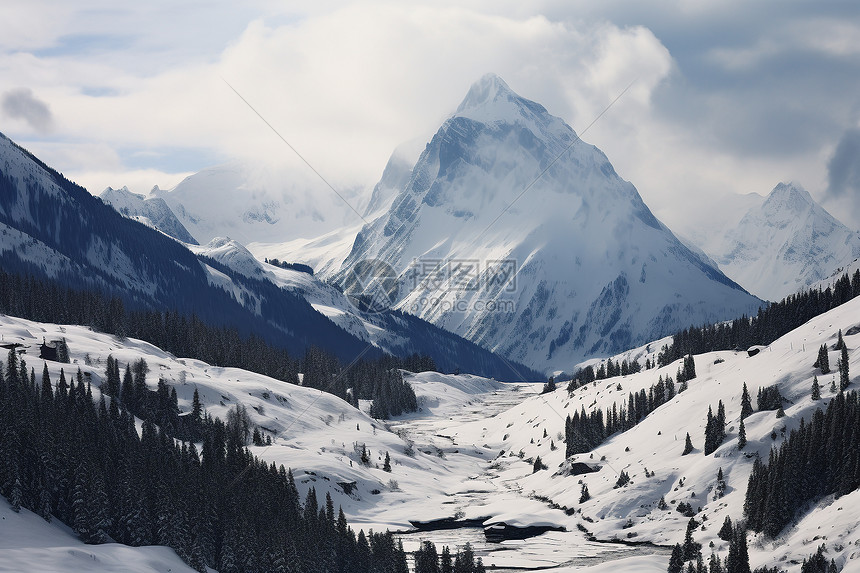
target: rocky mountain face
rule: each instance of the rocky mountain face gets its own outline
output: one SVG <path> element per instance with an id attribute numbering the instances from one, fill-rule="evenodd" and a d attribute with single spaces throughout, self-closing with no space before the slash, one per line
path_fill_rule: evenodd
<path id="1" fill-rule="evenodd" d="M 604 153 L 581 140 L 570 127 L 539 104 L 516 95 L 498 76 L 490 74 L 476 82 L 456 111 L 433 136 L 388 209 L 360 230 L 336 279 L 348 292 L 365 286 L 355 271 L 370 260 L 383 262 L 397 278 L 398 288 L 391 295 L 396 306 L 531 367 L 547 370 L 570 368 L 585 356 L 610 354 L 689 326 L 734 317 L 754 311 L 761 302 L 686 247 L 651 213 L 632 184 L 620 178 Z"/>

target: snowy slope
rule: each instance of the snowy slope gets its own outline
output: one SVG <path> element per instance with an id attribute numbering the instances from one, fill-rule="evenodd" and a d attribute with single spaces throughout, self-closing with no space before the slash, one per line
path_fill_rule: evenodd
<path id="1" fill-rule="evenodd" d="M 539 379 L 539 375 L 529 372 L 518 364 L 513 364 L 468 341 L 414 317 L 388 311 L 373 313 L 360 311 L 340 290 L 310 274 L 263 263 L 237 241 L 225 238 L 216 238 L 206 245 L 188 247 L 196 254 L 215 261 L 243 276 L 270 283 L 302 298 L 314 309 L 350 335 L 396 356 L 403 356 L 419 353 L 431 356 L 439 368 L 445 371 L 460 369 L 495 377 L 504 380 Z M 207 265 L 211 283 L 227 290 L 238 301 L 255 300 L 255 293 L 239 282 Z"/>
<path id="2" fill-rule="evenodd" d="M 385 425 L 331 394 L 291 384 L 239 369 L 216 367 L 197 360 L 176 357 L 148 343 L 133 339 L 122 340 L 79 326 L 46 324 L 0 315 L 0 336 L 4 343 L 21 342 L 27 352 L 22 357 L 29 366 L 41 370 L 43 361 L 37 358 L 39 345 L 44 340 L 66 339 L 73 364 L 47 363 L 52 380 L 56 383 L 61 367 L 69 375 L 79 368 L 92 379 L 94 399 L 99 400 L 98 386 L 104 378 L 106 359 L 110 355 L 119 360 L 122 369 L 131 362 L 144 357 L 150 369 L 146 384 L 153 390 L 159 378 L 176 389 L 181 412 L 189 412 L 195 388 L 208 414 L 225 419 L 228 410 L 239 402 L 246 405 L 253 423 L 260 427 L 264 435 L 273 437 L 273 446 L 250 448 L 256 455 L 294 469 L 301 491 L 316 485 L 321 498 L 329 490 L 351 520 L 373 525 L 376 529 L 393 528 L 407 529 L 411 518 L 426 519 L 438 514 L 438 504 L 426 506 L 417 501 L 415 507 L 405 503 L 426 496 L 437 500 L 445 495 L 445 488 L 456 487 L 464 474 L 477 471 L 487 452 L 457 460 L 441 460 L 434 451 L 425 454 L 419 447 L 407 455 L 410 440 L 386 429 Z M 407 375 L 416 391 L 422 411 L 409 415 L 410 419 L 445 416 L 484 394 L 510 385 L 470 375 L 446 376 L 434 373 Z M 358 462 L 360 454 L 354 448 L 364 443 L 371 451 L 374 463 L 368 468 Z M 396 471 L 388 474 L 381 469 L 384 452 L 389 452 Z M 355 490 L 348 495 L 338 483 L 356 483 Z M 393 488 L 390 479 L 395 479 L 400 485 Z"/>
<path id="3" fill-rule="evenodd" d="M 86 545 L 66 526 L 56 521 L 49 524 L 40 517 L 26 509 L 21 509 L 20 513 L 13 512 L 7 501 L 0 496 L 0 521 L 3 533 L 0 537 L 0 572 L 18 573 L 30 571 L 44 573 L 64 572 L 109 573 L 119 572 L 136 573 L 189 573 L 194 572 L 170 548 L 157 546 L 132 547 L 114 543 L 99 545 Z"/>
<path id="4" fill-rule="evenodd" d="M 379 259 L 391 266 L 402 281 L 397 306 L 515 360 L 543 370 L 567 369 L 586 356 L 611 354 L 691 325 L 731 317 L 756 310 L 758 301 L 686 248 L 649 210 L 632 184 L 621 179 L 600 150 L 579 140 L 571 128 L 536 103 L 518 96 L 499 77 L 489 74 L 474 84 L 457 110 L 435 134 L 387 212 L 361 229 L 337 279 L 349 289 L 351 273 L 362 260 Z"/>
<path id="5" fill-rule="evenodd" d="M 248 250 L 261 260 L 270 259 L 276 259 L 280 261 L 305 264 L 312 267 L 316 275 L 324 278 L 330 276 L 339 269 L 349 253 L 356 234 L 360 231 L 363 222 L 333 230 L 319 237 L 294 239 L 289 241 L 263 242 L 251 242 L 246 245 Z"/>
<path id="6" fill-rule="evenodd" d="M 636 427 L 573 459 L 599 468 L 598 472 L 570 477 L 565 470 L 563 432 L 565 416 L 580 409 L 606 408 L 626 400 L 629 392 L 652 386 L 659 376 L 674 375 L 679 364 L 602 381 L 567 394 L 562 383 L 556 392 L 537 396 L 540 385 L 511 385 L 467 375 L 454 376 L 429 373 L 406 376 L 416 391 L 421 411 L 382 424 L 333 396 L 236 369 L 214 367 L 195 360 L 176 358 L 146 343 L 130 339 L 122 341 L 81 327 L 43 324 L 0 316 L 0 334 L 5 342 L 19 341 L 28 345 L 27 363 L 38 370 L 42 361 L 29 357 L 41 339 L 67 338 L 74 365 L 48 364 L 54 381 L 60 368 L 81 368 L 99 382 L 108 353 L 125 363 L 144 356 L 150 367 L 149 385 L 161 377 L 176 388 L 182 410 L 187 412 L 195 387 L 209 413 L 222 417 L 234 403 L 246 403 L 252 419 L 274 441 L 272 446 L 250 448 L 258 456 L 293 468 L 302 492 L 314 485 L 320 496 L 329 491 L 356 527 L 408 530 L 411 522 L 453 517 L 478 519 L 486 525 L 565 527 L 528 540 L 478 548 L 486 563 L 504 567 L 559 566 L 558 571 L 609 570 L 664 571 L 668 558 L 665 548 L 588 541 L 579 525 L 604 542 L 614 538 L 668 545 L 682 541 L 688 519 L 673 510 L 682 500 L 702 509 L 697 518 L 708 518 L 694 536 L 710 554 L 709 542 L 724 557 L 728 546 L 715 536 L 726 515 L 739 520 L 754 452 L 764 456 L 783 440 L 782 428 L 792 429 L 830 399 L 829 376 L 822 376 L 822 401 L 815 403 L 810 399 L 813 360 L 820 344 L 835 342 L 836 332 L 858 325 L 860 297 L 813 320 L 781 338 L 755 357 L 728 351 L 695 356 L 698 377 L 690 382 L 689 389 L 654 411 Z M 840 499 L 823 499 L 773 541 L 749 535 L 752 567 L 778 564 L 791 573 L 823 542 L 839 566 L 850 572 L 860 558 L 860 491 Z M 775 383 L 786 400 L 786 418 L 777 419 L 774 412 L 757 412 L 745 420 L 748 443 L 742 453 L 735 449 L 742 383 L 746 382 L 753 397 L 759 387 Z M 727 406 L 727 439 L 713 455 L 701 453 L 706 412 L 720 400 Z M 457 545 L 470 538 L 469 529 L 449 532 L 418 532 L 402 536 L 407 549 L 415 549 L 422 538 Z M 845 335 L 852 373 L 860 370 L 860 335 Z M 728 484 L 725 496 L 715 500 L 713 489 L 720 467 Z M 630 474 L 633 483 L 622 489 L 612 488 L 621 469 Z M 361 444 L 371 449 L 372 465 L 367 468 L 358 462 Z M 696 449 L 689 456 L 680 456 L 687 431 Z M 587 484 L 592 498 L 581 505 L 578 501 L 582 482 Z M 533 473 L 532 460 L 539 454 L 549 469 Z M 391 455 L 393 472 L 380 469 L 386 451 Z M 651 356 L 645 347 L 624 356 L 628 358 Z M 671 509 L 664 511 L 655 506 L 662 495 Z M 346 495 L 343 485 L 355 482 L 354 490 Z M 571 516 L 557 507 L 573 508 Z"/>
<path id="7" fill-rule="evenodd" d="M 721 236 L 713 237 L 708 245 L 702 246 L 716 261 L 723 272 L 754 294 L 768 300 L 778 300 L 826 277 L 831 270 L 860 256 L 860 233 L 850 230 L 814 201 L 807 191 L 795 183 L 779 183 L 762 203 L 751 208 L 736 225 Z"/>
<path id="8" fill-rule="evenodd" d="M 202 245 L 219 236 L 228 236 L 246 244 L 254 242 L 272 243 L 319 236 L 360 220 L 354 211 L 310 171 L 303 166 L 292 170 L 267 168 L 244 163 L 235 162 L 206 169 L 188 177 L 171 190 L 154 189 L 150 195 L 163 199 L 198 242 Z M 344 190 L 338 190 L 360 213 L 367 201 L 363 189 Z"/>
<path id="9" fill-rule="evenodd" d="M 147 198 L 142 195 L 131 193 L 127 187 L 116 189 L 108 187 L 98 196 L 104 201 L 112 206 L 123 215 L 133 218 L 183 242 L 193 244 L 198 243 L 179 221 L 163 199 L 156 197 Z"/>
<path id="10" fill-rule="evenodd" d="M 579 409 L 606 408 L 626 400 L 629 392 L 649 388 L 660 376 L 675 375 L 678 364 L 625 377 L 611 378 L 576 390 L 571 398 L 564 390 L 529 399 L 493 419 L 458 427 L 450 432 L 456 438 L 504 445 L 510 453 L 522 451 L 526 460 L 539 454 L 550 470 L 532 474 L 531 464 L 507 455 L 497 460 L 498 471 L 527 492 L 543 495 L 560 505 L 577 510 L 569 517 L 560 512 L 523 516 L 512 509 L 495 520 L 517 519 L 521 524 L 545 523 L 550 515 L 554 523 L 570 528 L 580 524 L 601 539 L 624 538 L 670 545 L 682 541 L 688 520 L 673 509 L 682 500 L 702 509 L 708 521 L 694 534 L 708 556 L 710 542 L 723 557 L 728 545 L 715 536 L 726 515 L 740 520 L 748 478 L 756 451 L 766 460 L 770 448 L 784 440 L 782 429 L 791 430 L 818 407 L 825 408 L 833 393 L 828 390 L 832 375 L 821 376 L 822 400 L 814 403 L 810 396 L 816 350 L 823 343 L 834 344 L 837 332 L 858 325 L 860 298 L 816 318 L 773 343 L 765 351 L 750 359 L 745 352 L 715 352 L 695 357 L 698 377 L 690 382 L 690 388 L 656 410 L 630 431 L 616 435 L 589 453 L 572 458 L 600 468 L 598 472 L 571 477 L 564 474 L 564 449 L 551 450 L 549 441 L 564 429 L 564 417 Z M 845 571 L 857 570 L 860 555 L 860 491 L 836 500 L 826 497 L 773 541 L 750 534 L 751 566 L 777 565 L 791 572 L 822 543 Z M 755 402 L 757 388 L 775 383 L 788 402 L 785 418 L 777 419 L 774 412 L 757 412 L 745 420 L 748 445 L 741 453 L 736 448 L 742 384 L 746 382 Z M 715 410 L 720 399 L 727 406 L 727 440 L 710 456 L 702 455 L 706 414 L 709 406 Z M 852 373 L 860 369 L 860 334 L 846 337 Z M 724 498 L 713 499 L 718 469 L 722 468 L 728 485 Z M 617 490 L 613 487 L 621 469 L 630 474 L 633 484 Z M 687 431 L 696 449 L 689 456 L 681 456 Z M 587 484 L 592 499 L 580 505 L 581 482 Z M 672 509 L 663 512 L 656 507 L 662 495 Z M 859 378 L 854 374 L 852 388 Z"/>

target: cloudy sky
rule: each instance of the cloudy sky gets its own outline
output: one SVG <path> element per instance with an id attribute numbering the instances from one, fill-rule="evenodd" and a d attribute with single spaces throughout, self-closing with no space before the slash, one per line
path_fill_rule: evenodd
<path id="1" fill-rule="evenodd" d="M 108 185 L 146 192 L 155 184 L 168 189 L 188 174 L 223 161 L 252 158 L 304 170 L 293 154 L 227 86 L 227 81 L 329 180 L 340 188 L 374 184 L 395 146 L 418 137 L 428 138 L 464 96 L 470 84 L 488 71 L 499 73 L 516 92 L 541 103 L 580 132 L 633 80 L 633 86 L 582 138 L 603 148 L 621 175 L 634 183 L 656 214 L 680 230 L 725 202 L 725 194 L 766 193 L 780 181 L 795 180 L 850 226 L 860 227 L 860 11 L 856 2 L 657 1 L 632 3 L 575 1 L 377 2 L 115 2 L 82 0 L 70 3 L 30 0 L 5 4 L 0 27 L 0 130 L 96 194 Z"/>

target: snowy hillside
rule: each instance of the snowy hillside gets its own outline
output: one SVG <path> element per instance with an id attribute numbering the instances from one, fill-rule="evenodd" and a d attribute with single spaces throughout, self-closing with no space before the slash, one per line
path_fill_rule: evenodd
<path id="1" fill-rule="evenodd" d="M 656 410 L 631 430 L 614 436 L 592 451 L 570 459 L 598 468 L 598 472 L 568 477 L 563 448 L 553 451 L 549 442 L 564 426 L 564 418 L 578 410 L 611 409 L 613 404 L 626 404 L 628 393 L 650 388 L 661 377 L 674 376 L 679 364 L 624 377 L 606 379 L 576 390 L 571 397 L 563 390 L 530 399 L 493 419 L 452 430 L 453 437 L 504 445 L 510 453 L 522 451 L 527 459 L 539 455 L 550 470 L 535 472 L 516 458 L 502 457 L 501 469 L 526 492 L 532 492 L 577 512 L 568 518 L 556 514 L 555 523 L 569 527 L 583 526 L 600 539 L 619 538 L 663 544 L 682 543 L 688 519 L 675 509 L 682 501 L 702 510 L 695 517 L 705 524 L 694 532 L 695 540 L 703 544 L 706 561 L 713 541 L 715 550 L 724 557 L 728 545 L 716 535 L 727 515 L 734 521 L 743 519 L 743 501 L 756 452 L 766 461 L 771 447 L 781 445 L 790 430 L 798 427 L 801 417 L 809 422 L 815 408 L 825 408 L 835 394 L 829 389 L 832 377 L 812 367 L 820 344 L 835 345 L 837 332 L 859 326 L 860 299 L 854 299 L 784 336 L 753 358 L 745 352 L 715 352 L 695 357 L 698 377 L 688 383 L 690 388 Z M 751 566 L 779 565 L 782 570 L 799 571 L 799 563 L 824 542 L 828 559 L 833 558 L 846 571 L 855 570 L 845 562 L 860 559 L 860 508 L 855 500 L 860 494 L 856 491 L 842 498 L 827 497 L 812 506 L 774 540 L 750 534 Z M 755 400 L 758 388 L 775 384 L 784 398 L 785 418 L 777 418 L 775 411 L 756 412 L 744 421 L 748 443 L 742 452 L 737 447 L 741 392 L 744 382 Z M 720 400 L 726 405 L 727 437 L 714 454 L 702 454 L 707 408 L 716 409 Z M 845 336 L 852 373 L 860 367 L 860 335 Z M 811 400 L 812 378 L 817 373 L 822 387 L 822 401 Z M 721 467 L 727 484 L 723 497 L 715 497 L 716 477 Z M 614 488 L 622 469 L 633 480 L 626 487 Z M 684 437 L 689 431 L 695 450 L 683 457 Z M 546 516 L 526 517 L 512 514 L 523 523 L 544 523 Z M 592 499 L 580 504 L 582 483 L 587 486 Z M 669 504 L 666 510 L 657 508 L 661 496 Z M 831 360 L 834 364 L 839 353 L 831 351 Z"/>
<path id="2" fill-rule="evenodd" d="M 183 242 L 193 244 L 198 243 L 179 221 L 163 199 L 155 197 L 146 198 L 142 195 L 131 193 L 127 187 L 116 189 L 108 187 L 98 196 L 104 201 L 112 206 L 123 215 L 133 218 Z"/>
<path id="3" fill-rule="evenodd" d="M 444 371 L 462 370 L 495 377 L 502 380 L 539 380 L 541 376 L 518 364 L 510 362 L 456 335 L 411 316 L 389 311 L 374 313 L 362 312 L 340 290 L 310 274 L 263 263 L 242 245 L 232 239 L 216 238 L 206 245 L 189 247 L 196 254 L 219 263 L 242 276 L 269 283 L 303 298 L 311 307 L 350 335 L 395 356 L 406 356 L 417 353 L 431 356 L 439 368 Z M 237 301 L 253 299 L 256 294 L 238 281 L 207 265 L 211 282 L 232 293 Z"/>
<path id="4" fill-rule="evenodd" d="M 5 499 L 0 497 L 0 522 L 3 532 L 0 536 L 0 572 L 19 573 L 28 571 L 76 573 L 80 572 L 107 573 L 122 571 L 130 573 L 190 573 L 194 570 L 189 567 L 169 548 L 156 546 L 132 547 L 115 543 L 99 545 L 86 545 L 66 526 L 58 522 L 47 523 L 40 517 L 25 509 L 21 509 L 20 513 L 13 512 Z"/>
<path id="5" fill-rule="evenodd" d="M 752 293 L 767 300 L 778 300 L 826 277 L 827 273 L 838 266 L 844 265 L 860 256 L 860 233 L 850 230 L 814 201 L 807 191 L 795 183 L 779 183 L 760 205 L 753 206 L 735 226 L 721 235 L 712 236 L 703 247 L 719 265 L 721 270 Z"/>
<path id="6" fill-rule="evenodd" d="M 44 324 L 0 316 L 2 341 L 25 343 L 28 365 L 39 369 L 42 361 L 32 356 L 42 339 L 66 338 L 73 364 L 47 363 L 53 380 L 61 369 L 83 369 L 98 386 L 109 354 L 124 364 L 144 357 L 150 368 L 149 387 L 160 377 L 177 390 L 181 411 L 188 412 L 196 388 L 208 413 L 222 418 L 234 404 L 245 403 L 253 423 L 273 441 L 271 446 L 252 446 L 250 451 L 266 460 L 292 467 L 302 494 L 313 485 L 320 496 L 329 491 L 355 527 L 403 530 L 439 519 L 457 519 L 464 529 L 418 531 L 400 536 L 409 551 L 425 538 L 454 546 L 471 539 L 486 562 L 501 567 L 558 566 L 558 571 L 605 570 L 612 565 L 638 571 L 664 571 L 669 557 L 665 547 L 682 541 L 689 519 L 675 508 L 689 502 L 700 524 L 693 534 L 706 553 L 726 554 L 728 544 L 716 536 L 725 517 L 739 521 L 755 453 L 766 459 L 771 446 L 782 444 L 788 432 L 832 400 L 831 377 L 811 367 L 821 343 L 835 344 L 837 330 L 844 331 L 852 373 L 860 369 L 860 335 L 854 333 L 860 311 L 859 297 L 786 334 L 752 358 L 745 352 L 724 351 L 695 356 L 697 377 L 682 391 L 626 432 L 616 434 L 592 451 L 565 461 L 564 427 L 566 415 L 627 403 L 629 393 L 650 388 L 660 377 L 675 376 L 679 364 L 596 382 L 567 394 L 563 382 L 555 392 L 539 395 L 540 385 L 511 385 L 467 375 L 454 376 L 429 373 L 406 376 L 418 395 L 420 411 L 386 422 L 376 421 L 334 396 L 240 370 L 214 367 L 199 361 L 174 357 L 148 344 L 96 333 L 84 327 Z M 823 543 L 839 566 L 851 571 L 849 560 L 860 559 L 860 506 L 856 491 L 841 498 L 826 497 L 814 504 L 774 540 L 750 533 L 749 543 L 752 567 L 776 564 L 791 573 Z M 784 398 L 785 417 L 777 418 L 775 410 L 755 412 L 744 421 L 748 443 L 742 452 L 736 449 L 742 386 L 746 383 L 754 399 L 759 388 L 775 384 Z M 707 411 L 720 401 L 726 406 L 727 437 L 712 455 L 702 453 Z M 532 527 L 534 538 L 496 545 L 484 539 L 485 526 L 490 532 Z M 822 400 L 811 400 L 812 376 L 819 374 Z M 649 347 L 623 355 L 626 359 L 654 357 Z M 726 482 L 722 497 L 716 497 L 717 474 L 721 468 Z M 594 472 L 571 476 L 576 463 L 587 464 Z M 694 452 L 682 456 L 686 432 L 691 434 Z M 624 487 L 614 487 L 622 470 L 632 481 Z M 360 463 L 362 445 L 370 450 L 370 464 Z M 589 488 L 590 500 L 580 503 L 583 482 Z M 548 469 L 535 472 L 534 461 L 538 455 Z M 630 547 L 614 540 L 656 543 Z M 386 452 L 391 457 L 391 473 L 382 468 Z M 839 354 L 831 350 L 831 364 Z M 666 509 L 657 506 L 662 496 Z"/>
<path id="7" fill-rule="evenodd" d="M 489 74 L 474 84 L 456 112 L 447 120 L 425 148 L 406 185 L 401 188 L 388 211 L 361 229 L 337 279 L 351 289 L 351 272 L 364 260 L 379 259 L 392 267 L 400 279 L 398 307 L 529 366 L 545 370 L 567 369 L 586 356 L 611 354 L 688 326 L 754 312 L 759 302 L 688 249 L 648 210 L 633 185 L 620 178 L 602 151 L 579 140 L 571 128 L 536 103 L 518 96 L 499 77 Z"/>

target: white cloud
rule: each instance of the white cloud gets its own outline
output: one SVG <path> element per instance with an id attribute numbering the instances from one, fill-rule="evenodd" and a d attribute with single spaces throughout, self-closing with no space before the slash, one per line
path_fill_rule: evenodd
<path id="1" fill-rule="evenodd" d="M 28 39 L 6 22 L 0 24 L 0 79 L 5 86 L 29 86 L 50 108 L 54 117 L 54 141 L 69 149 L 46 160 L 67 173 L 80 173 L 98 193 L 105 185 L 121 186 L 124 171 L 144 191 L 155 183 L 167 188 L 178 174 L 203 167 L 162 164 L 164 148 L 202 150 L 201 156 L 227 159 L 252 157 L 304 171 L 306 167 L 222 82 L 226 79 L 294 146 L 338 188 L 374 184 L 394 146 L 419 134 L 432 133 L 463 97 L 471 83 L 489 70 L 498 73 L 520 94 L 541 103 L 580 133 L 633 78 L 634 86 L 583 138 L 603 148 L 621 175 L 633 181 L 656 212 L 670 224 L 688 217 L 688 198 L 754 191 L 765 193 L 779 180 L 796 179 L 816 194 L 816 184 L 826 185 L 826 157 L 843 131 L 833 125 L 857 120 L 839 115 L 856 107 L 846 91 L 816 82 L 818 92 L 787 88 L 810 69 L 765 68 L 774 59 L 799 50 L 836 60 L 848 71 L 858 50 L 856 17 L 812 17 L 806 12 L 756 10 L 738 26 L 739 13 L 750 9 L 739 3 L 653 2 L 642 8 L 549 1 L 536 8 L 518 3 L 337 3 L 214 3 L 202 18 L 197 8 L 162 1 L 116 8 L 91 0 L 81 7 L 53 10 L 38 3 L 15 7 L 21 22 L 46 20 Z M 782 109 L 808 112 L 808 120 L 820 126 L 799 149 L 779 150 L 752 139 L 749 129 L 733 139 L 734 126 L 773 113 L 754 127 L 760 132 L 794 121 Z M 2 126 L 9 136 L 26 140 L 30 132 L 13 124 Z M 151 168 L 140 158 L 153 151 Z"/>

